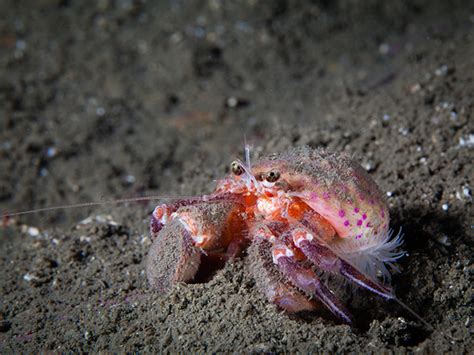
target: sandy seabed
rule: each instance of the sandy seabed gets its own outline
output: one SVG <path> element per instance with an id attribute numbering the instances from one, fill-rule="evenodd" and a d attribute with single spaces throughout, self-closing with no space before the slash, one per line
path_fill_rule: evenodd
<path id="1" fill-rule="evenodd" d="M 108 351 L 179 352 L 353 352 L 411 351 L 468 353 L 472 351 L 473 269 L 472 208 L 474 129 L 474 3 L 467 1 L 273 1 L 86 1 L 48 0 L 25 2 L 0 0 L 0 210 L 8 211 L 143 195 L 185 196 L 211 192 L 215 181 L 227 174 L 230 161 L 242 154 L 244 136 L 254 144 L 254 157 L 305 144 L 353 154 L 387 194 L 394 229 L 403 228 L 408 255 L 399 262 L 402 272 L 392 279 L 397 295 L 437 329 L 431 332 L 394 302 L 386 302 L 361 289 L 345 293 L 345 301 L 357 320 L 354 328 L 341 324 L 329 316 L 284 314 L 264 299 L 250 276 L 246 257 L 229 263 L 208 282 L 177 286 L 164 296 L 148 289 L 143 263 L 151 243 L 147 229 L 154 202 L 56 211 L 10 218 L 0 231 L 0 351 L 8 353 L 44 350 L 88 352 Z"/>

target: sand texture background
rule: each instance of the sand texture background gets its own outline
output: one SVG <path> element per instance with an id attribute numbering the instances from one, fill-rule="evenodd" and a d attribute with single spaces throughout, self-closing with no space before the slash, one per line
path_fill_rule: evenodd
<path id="1" fill-rule="evenodd" d="M 246 257 L 226 265 L 208 282 L 177 286 L 165 296 L 149 290 L 143 269 L 150 242 L 148 224 L 155 202 L 56 211 L 11 218 L 0 230 L 0 351 L 7 353 L 44 350 L 95 352 L 99 351 L 304 352 L 377 352 L 386 350 L 459 353 L 472 351 L 473 211 L 472 207 L 474 130 L 474 3 L 469 1 L 252 1 L 169 1 L 111 0 L 89 1 L 47 0 L 28 2 L 1 0 L 0 11 L 0 210 L 9 211 L 108 199 L 148 195 L 182 196 L 209 193 L 235 157 L 241 157 L 245 135 L 254 145 L 254 158 L 303 144 L 353 154 L 388 194 L 393 229 L 403 228 L 408 254 L 400 263 L 403 272 L 392 279 L 397 295 L 437 329 L 431 332 L 395 303 L 384 301 L 363 290 L 345 293 L 345 300 L 358 323 L 352 328 L 324 315 L 289 316 L 264 300 L 249 273 Z"/>

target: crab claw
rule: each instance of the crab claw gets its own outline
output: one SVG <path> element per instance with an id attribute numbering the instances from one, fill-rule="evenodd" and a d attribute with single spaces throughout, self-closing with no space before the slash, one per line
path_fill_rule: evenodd
<path id="1" fill-rule="evenodd" d="M 201 258 L 201 251 L 198 247 L 194 246 L 190 233 L 179 221 L 175 220 L 166 224 L 160 232 L 160 236 L 154 240 L 147 257 L 146 266 L 146 271 L 148 280 L 151 287 L 161 292 L 166 292 L 175 284 L 181 282 L 188 282 L 192 280 L 199 269 Z"/>
<path id="2" fill-rule="evenodd" d="M 245 241 L 242 235 L 244 224 L 240 205 L 232 201 L 221 201 L 213 203 L 203 203 L 190 206 L 183 206 L 174 211 L 166 206 L 157 206 L 152 218 L 152 227 L 153 243 L 148 255 L 146 268 L 149 285 L 161 292 L 166 292 L 175 284 L 181 282 L 189 282 L 194 280 L 202 264 L 204 269 L 212 273 L 214 266 L 219 267 L 223 260 L 237 255 Z M 155 221 L 159 227 L 157 233 L 153 230 Z"/>

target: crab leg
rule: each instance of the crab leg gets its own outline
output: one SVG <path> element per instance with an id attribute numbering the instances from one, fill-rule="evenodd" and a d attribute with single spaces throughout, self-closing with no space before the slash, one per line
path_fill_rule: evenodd
<path id="1" fill-rule="evenodd" d="M 257 288 L 264 294 L 269 301 L 275 304 L 288 312 L 295 313 L 303 311 L 314 311 L 322 306 L 314 300 L 309 300 L 306 295 L 301 292 L 292 284 L 283 280 L 279 270 L 272 261 L 271 242 L 263 238 L 256 237 L 253 241 L 248 250 L 251 262 L 249 266 L 255 280 Z"/>
<path id="2" fill-rule="evenodd" d="M 371 280 L 351 265 L 339 257 L 327 247 L 320 244 L 313 234 L 302 228 L 295 228 L 291 233 L 294 244 L 301 250 L 308 259 L 322 269 L 327 271 L 338 272 L 348 279 L 386 299 L 393 299 L 394 297 L 391 290 Z"/>
<path id="3" fill-rule="evenodd" d="M 273 260 L 280 270 L 288 279 L 291 283 L 306 293 L 309 297 L 315 297 L 319 300 L 335 315 L 348 324 L 352 323 L 351 317 L 349 313 L 335 295 L 320 281 L 315 273 L 310 269 L 302 266 L 295 258 L 293 251 L 284 244 L 276 244 L 272 249 L 272 254 Z"/>

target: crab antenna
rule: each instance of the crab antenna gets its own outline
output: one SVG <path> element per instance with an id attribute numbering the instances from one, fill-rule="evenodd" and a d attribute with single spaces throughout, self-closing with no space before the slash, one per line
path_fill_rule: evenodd
<path id="1" fill-rule="evenodd" d="M 169 200 L 190 199 L 188 200 L 203 198 L 196 196 L 181 196 L 177 197 L 159 196 L 146 196 L 142 197 L 126 198 L 122 199 L 101 201 L 96 201 L 74 204 L 66 205 L 62 205 L 47 207 L 39 208 L 25 211 L 9 212 L 0 214 L 0 218 L 5 218 L 36 213 L 58 210 L 65 209 L 88 207 L 98 206 L 110 204 L 122 204 L 132 202 L 148 201 L 157 200 Z"/>
<path id="2" fill-rule="evenodd" d="M 250 145 L 247 141 L 245 134 L 244 137 L 244 141 L 245 145 L 244 149 L 245 153 L 245 158 L 246 164 L 249 170 L 251 170 L 251 169 L 250 150 L 252 149 L 252 145 Z"/>

